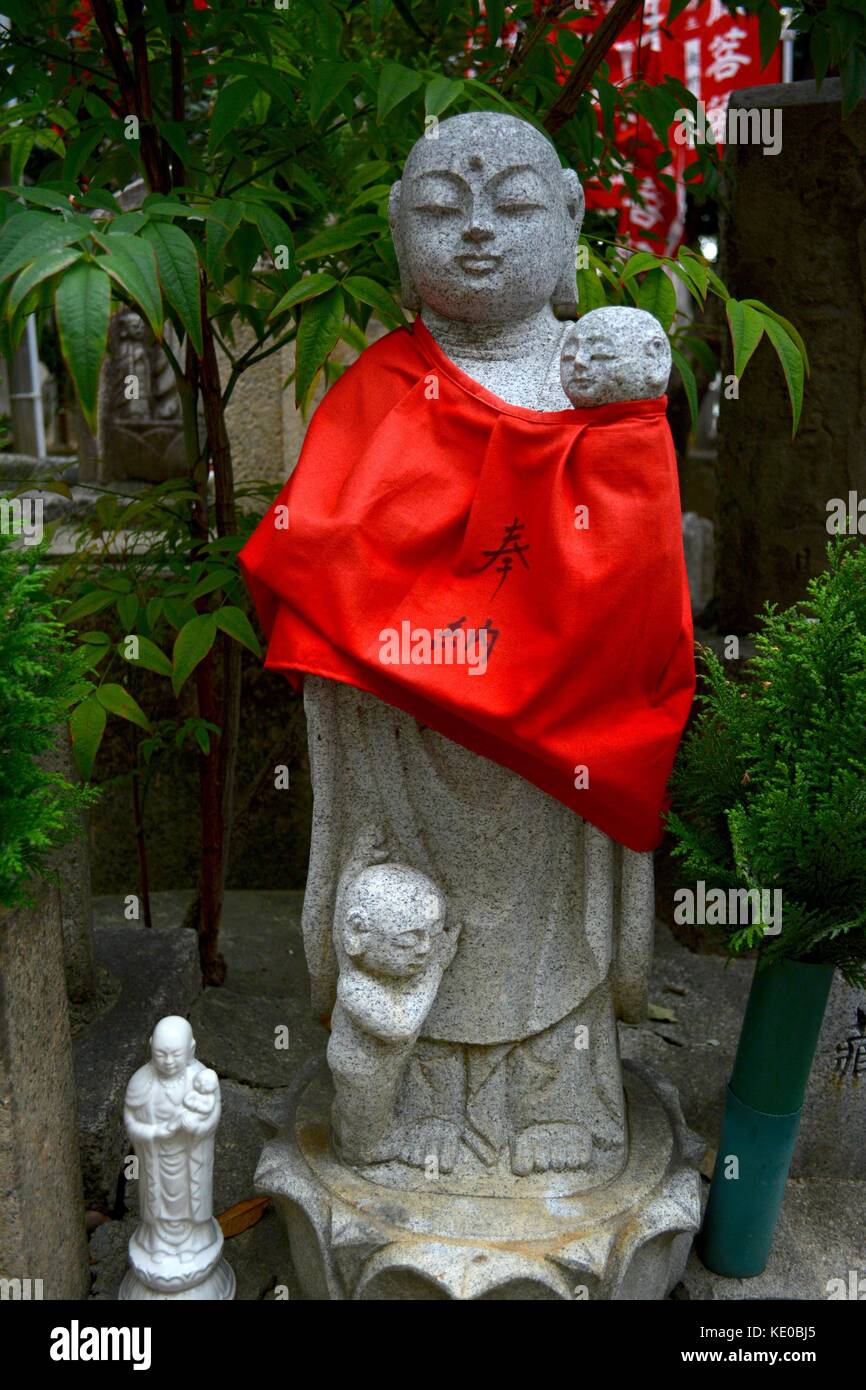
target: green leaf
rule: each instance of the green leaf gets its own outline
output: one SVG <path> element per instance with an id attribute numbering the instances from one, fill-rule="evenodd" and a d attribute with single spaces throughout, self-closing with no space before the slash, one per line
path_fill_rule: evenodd
<path id="1" fill-rule="evenodd" d="M 105 590 L 96 589 L 90 591 L 74 602 L 63 612 L 61 620 L 65 623 L 73 623 L 102 610 L 115 602 L 116 593 Z"/>
<path id="2" fill-rule="evenodd" d="M 765 68 L 773 55 L 780 41 L 782 25 L 782 17 L 778 9 L 772 4 L 768 4 L 759 12 L 759 33 L 761 68 Z"/>
<path id="3" fill-rule="evenodd" d="M 227 242 L 240 223 L 242 216 L 242 208 L 240 204 L 231 199 L 217 199 L 211 206 L 210 215 L 207 222 L 206 241 L 206 262 L 209 273 L 215 278 L 215 272 L 218 268 L 220 259 Z"/>
<path id="4" fill-rule="evenodd" d="M 170 223 L 151 222 L 144 227 L 141 234 L 152 244 L 156 253 L 162 286 L 169 302 L 177 313 L 192 342 L 198 356 L 202 356 L 202 334 L 199 269 L 194 243 L 184 231 Z"/>
<path id="5" fill-rule="evenodd" d="M 245 200 L 242 204 L 242 214 L 245 219 L 254 223 L 261 235 L 264 247 L 273 256 L 278 246 L 286 246 L 291 253 L 293 246 L 293 240 L 290 226 L 267 204 Z"/>
<path id="6" fill-rule="evenodd" d="M 9 167 L 10 179 L 13 184 L 20 183 L 29 158 L 36 141 L 35 131 L 19 128 L 11 134 L 8 144 L 10 155 L 10 163 Z"/>
<path id="7" fill-rule="evenodd" d="M 29 185 L 15 185 L 9 184 L 2 190 L 23 198 L 25 201 L 50 210 L 61 211 L 68 211 L 70 207 L 69 197 L 67 193 L 52 188 Z"/>
<path id="8" fill-rule="evenodd" d="M 729 297 L 725 305 L 734 351 L 734 373 L 737 378 L 741 378 L 748 362 L 761 340 L 764 329 L 764 322 L 760 314 L 752 307 Z"/>
<path id="9" fill-rule="evenodd" d="M 385 65 L 381 72 L 378 89 L 378 121 L 381 123 L 395 107 L 418 89 L 424 81 L 421 74 L 398 63 L 391 62 Z"/>
<path id="10" fill-rule="evenodd" d="M 374 214 L 364 214 L 351 219 L 342 225 L 329 228 L 315 236 L 297 251 L 297 260 L 303 260 L 321 258 L 355 246 L 369 239 L 371 235 L 384 233 L 386 224 L 384 219 Z"/>
<path id="11" fill-rule="evenodd" d="M 809 47 L 810 57 L 815 73 L 817 85 L 820 86 L 829 68 L 831 49 L 831 42 L 829 29 L 823 24 L 816 22 L 809 36 Z"/>
<path id="12" fill-rule="evenodd" d="M 660 259 L 650 252 L 641 251 L 633 254 L 629 257 L 621 276 L 621 280 L 623 284 L 636 275 L 648 270 L 660 268 Z"/>
<path id="13" fill-rule="evenodd" d="M 577 299 L 580 315 L 606 305 L 607 301 L 603 281 L 593 268 L 589 267 L 579 270 L 576 275 L 576 283 Z"/>
<path id="14" fill-rule="evenodd" d="M 715 271 L 710 266 L 706 266 L 707 272 L 708 282 L 715 292 L 723 301 L 727 301 L 731 297 L 729 291 Z"/>
<path id="15" fill-rule="evenodd" d="M 144 712 L 130 693 L 121 685 L 109 682 L 98 687 L 95 692 L 95 697 L 105 710 L 145 729 L 150 730 L 150 722 Z"/>
<path id="16" fill-rule="evenodd" d="M 82 251 L 68 247 L 63 249 L 47 253 L 21 271 L 14 283 L 10 292 L 7 304 L 7 314 L 12 316 L 27 296 L 38 284 L 65 269 L 81 257 Z"/>
<path id="17" fill-rule="evenodd" d="M 100 127 L 94 127 L 88 123 L 66 146 L 63 161 L 63 177 L 67 180 L 76 180 L 90 155 L 104 137 L 104 133 Z"/>
<path id="18" fill-rule="evenodd" d="M 296 373 L 295 377 L 296 401 L 298 405 L 303 401 L 321 365 L 335 345 L 340 335 L 344 313 L 344 298 L 340 289 L 335 287 L 307 304 L 302 313 L 296 341 Z"/>
<path id="19" fill-rule="evenodd" d="M 842 85 L 842 120 L 847 120 L 866 93 L 866 54 L 861 47 L 855 45 L 850 48 L 842 60 L 839 68 Z"/>
<path id="20" fill-rule="evenodd" d="M 689 405 L 692 426 L 696 425 L 698 414 L 698 395 L 696 379 L 690 364 L 680 351 L 671 345 L 672 359 L 680 375 Z"/>
<path id="21" fill-rule="evenodd" d="M 677 261 L 695 286 L 701 299 L 705 299 L 708 291 L 709 283 L 709 275 L 707 265 L 693 254 L 689 254 L 685 248 L 681 247 L 677 254 Z"/>
<path id="22" fill-rule="evenodd" d="M 136 635 L 139 654 L 137 658 L 127 655 L 127 640 L 122 640 L 118 648 L 120 655 L 132 665 L 142 667 L 168 677 L 172 677 L 172 665 L 165 653 L 150 639 L 141 635 Z"/>
<path id="23" fill-rule="evenodd" d="M 771 318 L 783 328 L 796 345 L 802 358 L 807 377 L 811 371 L 805 344 L 799 332 L 789 320 L 772 309 L 761 301 L 754 299 L 746 299 L 741 302 L 758 310 L 764 318 Z"/>
<path id="24" fill-rule="evenodd" d="M 92 695 L 76 707 L 70 717 L 69 724 L 74 756 L 81 776 L 85 780 L 90 780 L 96 755 L 99 748 L 107 721 L 106 710 Z"/>
<path id="25" fill-rule="evenodd" d="M 357 69 L 354 63 L 336 61 L 319 61 L 313 66 L 309 82 L 309 108 L 311 120 L 315 125 L 347 84 Z"/>
<path id="26" fill-rule="evenodd" d="M 100 243 L 110 248 L 109 254 L 100 258 L 96 263 L 111 276 L 142 310 L 156 338 L 161 340 L 163 327 L 163 311 L 157 271 L 157 263 L 153 245 L 139 237 L 116 233 L 110 237 L 98 238 Z"/>
<path id="27" fill-rule="evenodd" d="M 74 383 L 85 420 L 95 433 L 97 425 L 96 416 L 100 370 L 106 349 L 110 311 L 110 280 L 96 264 L 78 261 L 58 281 L 55 297 L 55 308 L 63 357 Z"/>
<path id="28" fill-rule="evenodd" d="M 134 628 L 140 605 L 138 598 L 133 592 L 121 596 L 116 603 L 116 607 L 122 626 L 126 633 L 132 633 Z"/>
<path id="29" fill-rule="evenodd" d="M 676 294 L 673 284 L 667 274 L 661 268 L 652 270 L 647 274 L 638 291 L 637 302 L 638 307 L 654 315 L 665 330 L 669 328 L 677 307 Z"/>
<path id="30" fill-rule="evenodd" d="M 259 89 L 258 83 L 251 77 L 242 76 L 224 86 L 217 98 L 211 118 L 208 152 L 212 155 L 232 129 L 236 126 L 241 115 L 251 104 Z"/>
<path id="31" fill-rule="evenodd" d="M 316 297 L 337 286 L 336 278 L 327 272 L 318 272 L 303 277 L 282 297 L 269 316 L 272 319 L 297 304 Z"/>
<path id="32" fill-rule="evenodd" d="M 194 607 L 184 600 L 166 595 L 163 601 L 163 608 L 165 616 L 170 624 L 176 629 L 181 629 L 191 621 L 196 615 Z"/>
<path id="33" fill-rule="evenodd" d="M 247 648 L 257 657 L 261 655 L 261 651 L 258 641 L 246 615 L 239 607 L 223 607 L 216 610 L 214 615 L 217 626 L 235 640 Z"/>
<path id="34" fill-rule="evenodd" d="M 356 298 L 373 308 L 383 322 L 387 324 L 406 324 L 406 319 L 384 286 L 364 276 L 349 276 L 344 283 L 344 288 Z"/>
<path id="35" fill-rule="evenodd" d="M 801 354 L 796 344 L 776 319 L 764 316 L 764 328 L 777 353 L 785 376 L 792 407 L 792 439 L 796 433 L 800 420 L 804 391 L 804 366 Z"/>
<path id="36" fill-rule="evenodd" d="M 0 230 L 0 283 L 24 267 L 50 251 L 55 251 L 84 239 L 82 230 L 63 217 L 33 210 L 21 212 L 8 219 Z"/>
<path id="37" fill-rule="evenodd" d="M 425 89 L 425 113 L 429 116 L 439 116 L 450 105 L 461 96 L 463 89 L 463 82 L 440 75 L 433 78 L 427 85 Z"/>
<path id="38" fill-rule="evenodd" d="M 239 579 L 236 571 L 226 568 L 220 568 L 205 575 L 191 590 L 188 595 L 189 601 L 194 601 L 198 598 L 221 588 L 225 588 L 234 583 Z"/>
<path id="39" fill-rule="evenodd" d="M 215 618 L 211 612 L 196 615 L 182 626 L 175 640 L 173 652 L 173 670 L 172 683 L 175 695 L 179 694 L 185 683 L 197 666 L 208 655 L 216 636 L 217 628 Z"/>

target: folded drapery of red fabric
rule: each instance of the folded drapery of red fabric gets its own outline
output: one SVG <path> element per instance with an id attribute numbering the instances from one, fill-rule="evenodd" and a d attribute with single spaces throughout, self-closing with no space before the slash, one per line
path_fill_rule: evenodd
<path id="1" fill-rule="evenodd" d="M 666 398 L 546 413 L 512 406 L 473 381 L 443 353 L 421 321 L 371 345 L 330 390 L 313 417 L 295 472 L 241 552 L 240 561 L 268 643 L 266 666 L 284 671 L 297 687 L 307 672 L 365 689 L 472 751 L 510 768 L 628 847 L 647 851 L 660 842 L 666 785 L 694 691 L 693 634 L 683 553 L 676 460 L 665 413 Z"/>

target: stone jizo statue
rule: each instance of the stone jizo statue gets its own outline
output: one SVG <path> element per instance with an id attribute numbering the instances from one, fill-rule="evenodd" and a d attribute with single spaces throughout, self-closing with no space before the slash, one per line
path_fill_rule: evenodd
<path id="1" fill-rule="evenodd" d="M 232 1299 L 235 1285 L 233 1272 L 222 1258 L 223 1236 L 212 1210 L 214 1138 L 221 1114 L 218 1076 L 195 1058 L 195 1042 L 187 1019 L 169 1015 L 158 1022 L 150 1040 L 151 1058 L 130 1080 L 125 1097 L 124 1122 L 139 1161 L 138 1186 L 141 1223 L 129 1243 L 130 1268 L 121 1287 L 120 1299 L 140 1300 L 173 1297 L 201 1299 Z"/>
<path id="2" fill-rule="evenodd" d="M 284 1138 L 265 1148 L 257 1181 L 283 1204 L 303 1282 L 321 1297 L 416 1297 L 430 1282 L 447 1297 L 514 1296 L 519 1283 L 564 1298 L 581 1270 L 599 1298 L 665 1295 L 696 1226 L 698 1182 L 675 1097 L 621 1068 L 616 1023 L 644 1017 L 654 923 L 653 844 L 659 842 L 662 789 L 692 693 L 691 635 L 673 451 L 660 396 L 671 360 L 658 323 L 638 310 L 598 311 L 574 326 L 576 247 L 585 205 L 579 181 L 540 131 L 513 116 L 487 112 L 454 116 L 414 145 L 391 195 L 391 222 L 404 302 L 417 319 L 369 348 L 323 400 L 285 495 L 293 522 L 286 532 L 266 516 L 241 557 L 269 642 L 268 664 L 303 685 L 315 802 L 303 928 L 315 1007 L 332 1013 L 331 1084 L 299 1097 Z M 488 668 L 474 681 L 457 668 L 381 667 L 378 632 L 404 621 L 488 630 Z M 587 648 L 555 634 L 600 612 L 612 591 L 621 597 Z M 655 534 L 641 558 L 615 510 L 622 496 Z M 653 600 L 665 613 L 660 640 L 648 639 L 632 609 Z M 594 486 L 591 529 L 581 538 L 572 517 L 585 479 Z M 647 428 L 656 451 L 620 461 L 620 448 Z M 619 464 L 649 475 L 640 488 L 616 482 Z M 599 661 L 620 674 L 592 695 Z M 604 404 L 598 428 L 571 406 Z M 589 748 L 589 775 L 588 801 L 576 776 Z M 622 714 L 632 680 L 635 715 Z M 649 1240 L 656 1255 L 631 1262 Z"/>

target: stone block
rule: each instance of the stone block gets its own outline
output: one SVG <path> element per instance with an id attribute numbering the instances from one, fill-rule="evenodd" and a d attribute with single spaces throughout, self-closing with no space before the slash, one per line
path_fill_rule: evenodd
<path id="1" fill-rule="evenodd" d="M 74 1082 L 65 980 L 59 893 L 54 885 L 35 888 L 34 906 L 0 910 L 0 1279 L 42 1280 L 42 1296 L 47 1299 L 85 1299 L 89 1283 Z"/>

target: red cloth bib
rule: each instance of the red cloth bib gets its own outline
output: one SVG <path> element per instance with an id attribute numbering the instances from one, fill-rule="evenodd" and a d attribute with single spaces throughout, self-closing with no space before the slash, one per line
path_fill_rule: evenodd
<path id="1" fill-rule="evenodd" d="M 285 671 L 296 686 L 305 671 L 365 689 L 468 749 L 510 768 L 631 849 L 651 850 L 661 839 L 666 784 L 694 693 L 693 635 L 683 552 L 676 460 L 665 414 L 666 398 L 547 413 L 512 406 L 477 384 L 446 357 L 419 319 L 370 346 L 330 390 L 313 417 L 295 472 L 240 554 L 241 565 L 269 644 L 266 666 Z M 461 631 L 469 636 L 461 662 Z"/>

